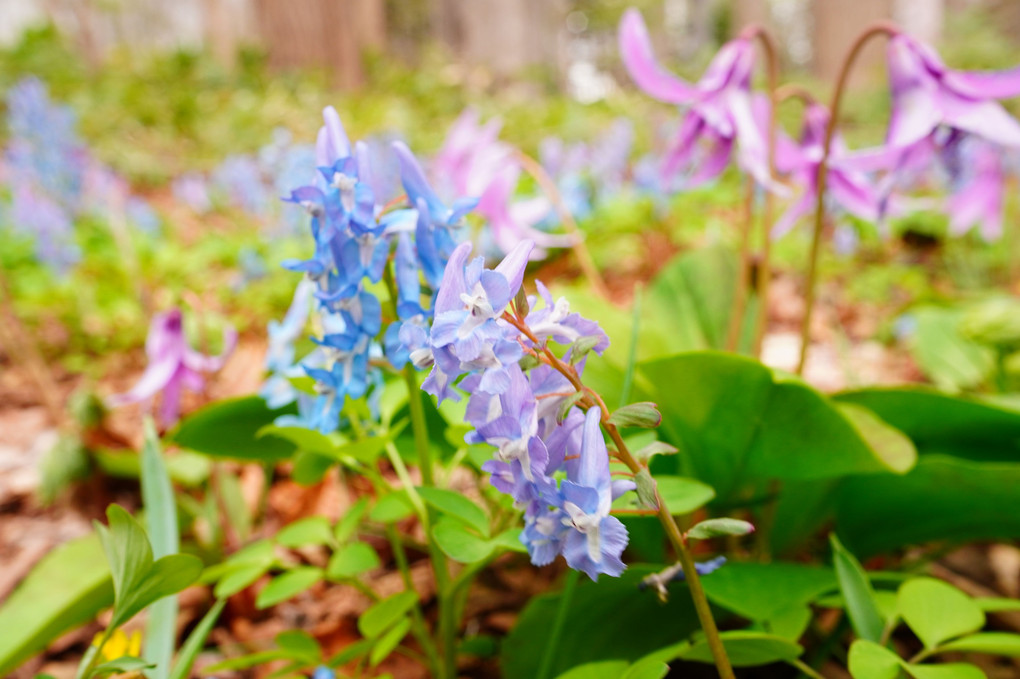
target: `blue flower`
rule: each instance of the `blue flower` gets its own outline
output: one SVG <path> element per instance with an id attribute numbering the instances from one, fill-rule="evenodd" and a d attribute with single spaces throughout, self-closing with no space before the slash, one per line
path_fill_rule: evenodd
<path id="1" fill-rule="evenodd" d="M 576 472 L 561 483 L 563 523 L 571 529 L 564 539 L 563 554 L 569 566 L 587 574 L 595 581 L 601 573 L 618 577 L 626 567 L 620 557 L 627 544 L 628 534 L 621 521 L 609 514 L 613 498 L 613 483 L 610 475 L 608 452 L 600 427 L 601 410 L 594 406 L 586 414 L 579 464 Z"/>

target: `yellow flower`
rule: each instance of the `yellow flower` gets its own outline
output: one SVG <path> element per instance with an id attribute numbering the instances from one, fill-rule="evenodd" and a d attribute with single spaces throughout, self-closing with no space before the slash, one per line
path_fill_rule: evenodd
<path id="1" fill-rule="evenodd" d="M 142 637 L 139 631 L 133 632 L 130 637 L 121 629 L 117 629 L 110 637 L 102 648 L 101 656 L 98 662 L 107 662 L 127 656 L 140 657 Z M 97 633 L 93 640 L 92 645 L 98 647 L 102 640 L 103 633 Z"/>

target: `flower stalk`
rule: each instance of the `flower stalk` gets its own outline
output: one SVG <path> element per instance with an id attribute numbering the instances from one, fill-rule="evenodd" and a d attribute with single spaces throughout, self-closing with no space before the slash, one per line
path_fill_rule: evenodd
<path id="1" fill-rule="evenodd" d="M 825 198 L 829 158 L 836 129 L 839 123 L 842 100 L 851 71 L 861 51 L 872 38 L 883 36 L 892 37 L 898 33 L 897 29 L 889 23 L 879 22 L 865 29 L 855 40 L 841 65 L 836 85 L 829 108 L 830 115 L 825 131 L 821 158 L 818 165 L 816 178 L 817 190 L 814 220 L 805 291 L 805 309 L 800 331 L 800 352 L 795 374 L 802 375 L 806 363 L 810 341 L 811 322 L 815 305 L 819 258 L 826 219 Z"/>

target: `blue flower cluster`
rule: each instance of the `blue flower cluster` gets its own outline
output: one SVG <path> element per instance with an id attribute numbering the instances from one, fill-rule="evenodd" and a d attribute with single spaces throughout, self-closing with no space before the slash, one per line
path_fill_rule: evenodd
<path id="1" fill-rule="evenodd" d="M 400 166 L 401 181 L 411 208 L 390 209 L 377 201 L 373 180 L 374 159 L 366 142 L 351 143 L 334 108 L 324 110 L 325 125 L 320 129 L 315 152 L 318 175 L 314 183 L 293 190 L 287 200 L 302 206 L 308 211 L 315 250 L 308 260 L 283 262 L 285 267 L 305 274 L 308 282 L 300 287 L 285 321 L 272 327 L 268 366 L 274 374 L 262 392 L 276 406 L 298 399 L 302 424 L 326 433 L 336 429 L 345 398 L 359 398 L 376 391 L 372 386 L 381 384 L 381 374 L 372 362 L 387 359 L 398 370 L 419 354 L 433 314 L 431 301 L 424 303 L 422 280 L 435 292 L 456 242 L 463 217 L 478 201 L 464 198 L 447 207 L 429 186 L 413 153 L 400 141 L 391 146 Z M 301 335 L 309 315 L 310 297 L 315 299 L 320 332 L 313 340 L 319 348 L 295 365 L 293 343 Z M 388 267 L 392 267 L 396 318 L 383 333 L 382 304 L 372 288 L 383 280 Z M 317 397 L 301 399 L 288 381 L 298 369 L 315 380 Z"/>
<path id="2" fill-rule="evenodd" d="M 525 527 L 521 535 L 535 565 L 546 565 L 561 553 L 571 567 L 585 572 L 594 580 L 601 574 L 617 576 L 626 568 L 620 558 L 629 538 L 623 524 L 609 513 L 613 500 L 635 487 L 631 480 L 612 481 L 607 448 L 600 427 L 601 410 L 592 406 L 585 415 L 575 406 L 564 415 L 560 413 L 566 399 L 576 392 L 569 379 L 545 362 L 525 372 L 520 363 L 525 354 L 540 355 L 551 341 L 573 346 L 580 340 L 600 355 L 610 342 L 597 323 L 571 312 L 565 298 L 554 302 L 546 287 L 537 284 L 543 305 L 537 309 L 538 298 L 529 298 L 529 313 L 515 324 L 504 315 L 522 283 L 524 271 L 534 243 L 525 240 L 492 270 L 485 269 L 483 257 L 468 261 L 472 245 L 463 243 L 452 253 L 438 290 L 435 319 L 425 345 L 418 349 L 417 360 L 420 367 L 431 364 L 431 373 L 422 388 L 441 399 L 459 397 L 452 385 L 470 393 L 465 419 L 476 428 L 465 439 L 470 443 L 487 443 L 496 447 L 495 458 L 484 465 L 495 488 L 510 495 L 525 514 Z"/>
<path id="3" fill-rule="evenodd" d="M 7 93 L 9 141 L 3 153 L 0 179 L 10 188 L 10 205 L 0 219 L 0 227 L 7 221 L 16 232 L 34 240 L 37 258 L 57 272 L 64 273 L 81 257 L 75 241 L 74 219 L 88 212 L 108 219 L 113 213 L 149 234 L 159 227 L 159 218 L 145 201 L 131 194 L 126 181 L 94 158 L 76 130 L 76 119 L 72 110 L 51 100 L 43 83 L 36 78 L 30 77 L 17 82 Z"/>

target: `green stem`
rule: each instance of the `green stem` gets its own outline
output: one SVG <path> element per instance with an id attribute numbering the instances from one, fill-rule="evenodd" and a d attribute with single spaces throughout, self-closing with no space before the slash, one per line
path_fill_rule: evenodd
<path id="1" fill-rule="evenodd" d="M 94 647 L 94 651 L 90 654 L 88 650 L 83 658 L 84 667 L 80 667 L 75 676 L 75 679 L 88 679 L 98 660 L 101 659 L 103 649 L 115 630 L 111 627 L 107 627 L 104 632 L 100 640 L 99 644 Z"/>
<path id="2" fill-rule="evenodd" d="M 408 398 L 416 451 L 422 475 L 423 485 L 431 488 L 434 484 L 433 471 L 429 441 L 428 426 L 421 398 L 421 393 L 413 367 L 409 365 L 402 371 L 408 391 Z"/>
<path id="3" fill-rule="evenodd" d="M 848 82 L 851 69 L 862 49 L 870 39 L 881 35 L 894 36 L 899 32 L 897 28 L 887 23 L 878 23 L 869 27 L 857 37 L 842 64 L 829 110 L 829 119 L 825 134 L 821 158 L 817 169 L 816 180 L 816 199 L 814 225 L 808 267 L 805 295 L 805 310 L 801 326 L 801 341 L 800 352 L 796 373 L 802 375 L 806 363 L 810 337 L 811 321 L 815 304 L 819 257 L 825 221 L 825 197 L 828 172 L 828 163 L 835 131 L 839 121 L 842 98 Z"/>
<path id="4" fill-rule="evenodd" d="M 655 489 L 659 520 L 684 569 L 696 611 L 721 679 L 736 679 L 711 611 L 711 608 L 695 568 L 695 563 L 683 537 L 660 493 Z M 610 412 L 601 396 L 593 390 L 585 386 L 573 366 L 564 362 L 539 340 L 522 320 L 507 313 L 502 317 L 520 331 L 534 344 L 542 360 L 566 377 L 574 388 L 585 395 L 578 403 L 581 407 L 600 407 L 602 427 L 610 437 L 616 448 L 616 455 L 635 475 L 644 469 L 631 453 L 615 425 L 609 421 Z"/>
<path id="5" fill-rule="evenodd" d="M 786 661 L 791 665 L 796 668 L 802 673 L 812 679 L 825 679 L 825 677 L 805 663 L 798 659 L 793 659 Z"/>
<path id="6" fill-rule="evenodd" d="M 427 630 L 422 612 L 419 605 L 415 605 L 412 609 L 412 628 L 415 636 L 421 645 L 427 658 L 430 672 L 434 677 L 440 674 L 442 665 L 437 649 Z M 391 546 L 397 566 L 401 574 L 406 591 L 415 592 L 409 564 L 403 545 L 395 528 L 391 524 L 386 526 L 386 534 Z"/>
<path id="7" fill-rule="evenodd" d="M 551 632 L 549 636 L 539 669 L 536 675 L 536 679 L 547 679 L 551 676 L 552 666 L 557 654 L 560 639 L 575 589 L 579 579 L 578 571 L 571 569 L 567 573 L 556 615 Z"/>

